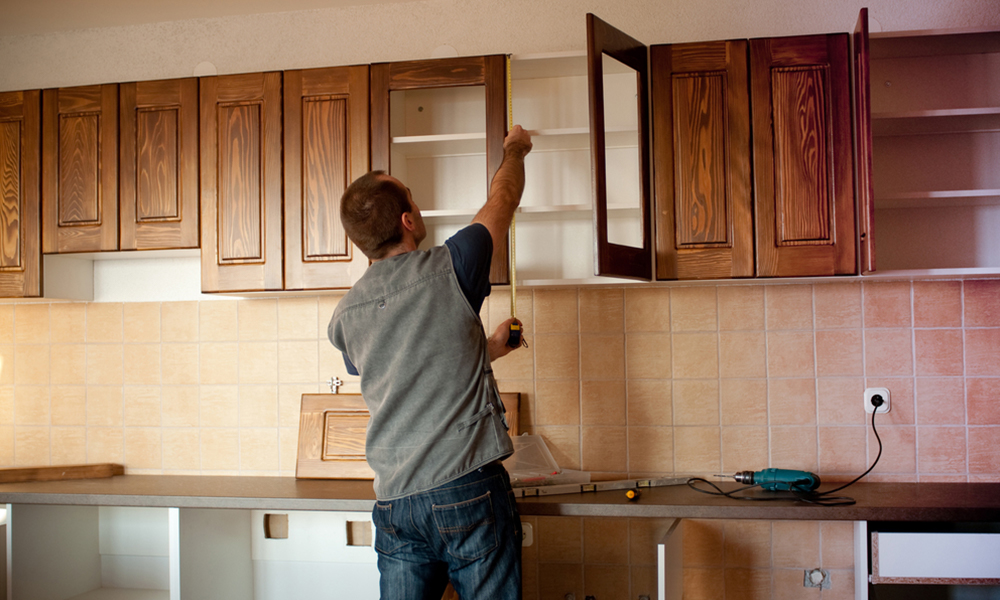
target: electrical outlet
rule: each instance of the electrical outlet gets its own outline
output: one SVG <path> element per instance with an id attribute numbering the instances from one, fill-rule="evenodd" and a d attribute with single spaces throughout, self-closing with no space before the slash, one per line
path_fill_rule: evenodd
<path id="1" fill-rule="evenodd" d="M 890 412 L 890 396 L 888 388 L 869 388 L 865 390 L 864 397 L 864 406 L 866 413 L 873 413 L 876 411 L 876 407 L 872 403 L 872 397 L 879 396 L 883 399 L 883 404 L 879 406 L 877 412 L 880 414 Z"/>

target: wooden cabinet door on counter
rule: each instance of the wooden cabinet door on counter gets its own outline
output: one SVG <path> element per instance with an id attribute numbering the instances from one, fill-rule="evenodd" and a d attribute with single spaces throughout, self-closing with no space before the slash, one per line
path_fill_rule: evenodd
<path id="1" fill-rule="evenodd" d="M 200 78 L 201 119 L 200 123 L 201 239 L 202 291 L 209 292 L 282 290 L 282 236 L 281 221 L 282 199 L 282 76 L 280 71 Z"/>
<path id="2" fill-rule="evenodd" d="M 40 111 L 40 91 L 0 92 L 0 297 L 40 297 L 42 292 L 41 286 L 40 171 L 41 128 Z"/>
<path id="3" fill-rule="evenodd" d="M 42 195 L 43 209 L 43 253 L 114 251 L 118 249 L 118 84 L 109 84 L 69 88 L 52 89 L 43 91 Z"/>
<path id="4" fill-rule="evenodd" d="M 657 280 L 754 277 L 754 235 L 750 163 L 750 110 L 747 71 L 747 42 L 743 40 L 651 46 L 651 52 L 654 151 L 659 167 L 655 173 L 656 212 L 658 221 L 656 248 Z"/>
<path id="5" fill-rule="evenodd" d="M 198 83 L 196 78 L 121 84 L 120 91 L 120 188 L 121 250 L 197 248 L 199 239 L 198 218 Z"/>
<path id="6" fill-rule="evenodd" d="M 289 290 L 349 288 L 367 268 L 368 260 L 349 240 L 340 219 L 340 199 L 348 184 L 368 171 L 369 159 L 369 70 L 366 65 L 284 72 L 284 150 L 285 172 L 284 249 L 284 288 Z"/>
<path id="7" fill-rule="evenodd" d="M 757 276 L 815 276 L 856 273 L 856 244 L 848 40 L 847 34 L 824 35 L 750 40 L 750 69 L 757 235 Z"/>

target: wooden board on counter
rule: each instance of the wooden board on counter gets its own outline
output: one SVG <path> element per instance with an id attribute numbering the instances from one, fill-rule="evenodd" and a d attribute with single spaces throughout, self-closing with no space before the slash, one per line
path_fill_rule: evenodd
<path id="1" fill-rule="evenodd" d="M 105 463 L 99 464 L 60 466 L 0 469 L 0 483 L 16 483 L 36 481 L 53 481 L 75 479 L 106 478 L 118 475 L 124 475 L 124 466 L 119 464 Z"/>
<path id="2" fill-rule="evenodd" d="M 296 479 L 374 479 L 374 473 L 365 460 L 365 442 L 369 413 L 361 394 L 327 394 L 303 394 L 301 404 Z M 507 410 L 506 414 L 510 436 L 517 436 L 520 393 L 500 393 L 501 398 Z"/>

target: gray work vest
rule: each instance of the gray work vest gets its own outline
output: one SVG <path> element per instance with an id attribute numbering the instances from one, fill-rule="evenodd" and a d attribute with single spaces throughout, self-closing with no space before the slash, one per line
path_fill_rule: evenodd
<path id="1" fill-rule="evenodd" d="M 388 500 L 432 489 L 513 452 L 492 372 L 483 325 L 460 288 L 447 246 L 437 246 L 428 251 L 413 251 L 375 262 L 338 304 L 327 331 L 333 345 L 345 353 L 360 373 L 362 395 L 371 414 L 366 440 L 366 458 L 376 475 L 374 485 L 377 498 Z"/>

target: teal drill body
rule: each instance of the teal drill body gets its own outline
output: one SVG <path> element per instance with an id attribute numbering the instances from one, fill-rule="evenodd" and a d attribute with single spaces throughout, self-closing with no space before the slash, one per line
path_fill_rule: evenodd
<path id="1" fill-rule="evenodd" d="M 821 482 L 819 477 L 812 473 L 800 470 L 770 468 L 758 471 L 743 471 L 738 473 L 733 477 L 739 482 L 751 485 L 759 485 L 762 489 L 770 491 L 792 491 L 809 492 L 818 488 Z"/>

